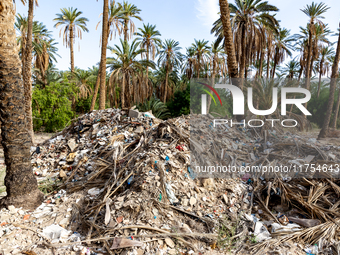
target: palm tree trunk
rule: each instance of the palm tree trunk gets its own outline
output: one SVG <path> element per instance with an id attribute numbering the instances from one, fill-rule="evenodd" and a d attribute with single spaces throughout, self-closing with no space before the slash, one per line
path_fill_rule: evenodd
<path id="1" fill-rule="evenodd" d="M 225 40 L 225 46 L 227 54 L 227 62 L 229 74 L 230 78 L 239 78 L 238 68 L 238 64 L 236 58 L 235 49 L 233 40 L 233 36 L 230 18 L 230 12 L 229 5 L 227 0 L 219 0 L 221 18 Z"/>
<path id="2" fill-rule="evenodd" d="M 70 50 L 71 66 L 71 72 L 74 73 L 74 29 L 72 24 L 70 27 Z"/>
<path id="3" fill-rule="evenodd" d="M 25 103 L 25 111 L 27 122 L 27 128 L 30 134 L 31 138 L 32 144 L 34 143 L 34 136 L 32 116 L 32 74 L 31 70 L 32 66 L 32 44 L 33 22 L 33 16 L 34 2 L 33 0 L 29 0 L 28 18 L 27 39 L 25 54 L 21 56 L 24 59 L 23 74 L 24 89 Z"/>
<path id="4" fill-rule="evenodd" d="M 323 56 L 320 62 L 319 78 L 318 88 L 317 93 L 317 97 L 318 99 L 320 95 L 321 85 L 322 73 L 323 67 L 323 63 L 324 59 Z"/>
<path id="5" fill-rule="evenodd" d="M 21 62 L 19 58 L 14 25 L 15 14 L 12 0 L 1 0 L 0 7 L 0 28 L 0 36 L 0 110 L 2 145 L 4 149 L 4 153 L 6 166 L 6 172 L 5 183 L 7 196 L 0 200 L 0 207 L 6 207 L 12 205 L 26 209 L 33 210 L 41 204 L 44 198 L 43 194 L 39 191 L 36 178 L 34 177 L 30 160 L 30 154 L 31 138 L 29 133 L 27 132 L 25 115 L 24 92 L 21 70 Z"/>
<path id="6" fill-rule="evenodd" d="M 309 38 L 308 45 L 307 50 L 308 48 L 306 67 L 306 77 L 305 88 L 308 90 L 310 90 L 310 77 L 311 71 L 310 73 L 311 68 L 311 64 L 312 50 L 312 32 L 311 32 L 313 24 L 315 23 L 311 22 L 310 24 L 309 31 Z M 304 105 L 306 109 L 307 107 L 307 102 Z"/>
<path id="7" fill-rule="evenodd" d="M 270 77 L 270 49 L 268 46 L 267 59 L 267 71 L 266 69 L 267 73 L 267 79 L 271 78 Z"/>
<path id="8" fill-rule="evenodd" d="M 216 68 L 216 61 L 214 58 L 213 63 L 213 70 L 211 80 L 211 85 L 213 88 L 215 84 Z M 210 108 L 212 99 L 211 98 L 210 96 L 208 99 L 207 113 L 209 113 Z M 211 90 L 210 92 L 212 92 Z"/>
<path id="9" fill-rule="evenodd" d="M 326 137 L 328 133 L 331 116 L 333 108 L 334 100 L 334 95 L 336 88 L 337 79 L 339 75 L 338 69 L 340 57 L 340 32 L 339 34 L 336 53 L 334 61 L 332 68 L 332 72 L 330 85 L 329 96 L 328 104 L 326 114 L 324 121 L 323 126 L 319 134 L 318 139 Z"/>
<path id="10" fill-rule="evenodd" d="M 166 103 L 167 93 L 168 84 L 168 80 L 169 72 L 168 65 L 167 63 L 166 70 L 165 84 L 164 88 L 163 101 L 165 103 Z"/>
<path id="11" fill-rule="evenodd" d="M 244 78 L 246 62 L 246 33 L 246 29 L 243 25 L 242 31 L 241 42 L 242 48 L 240 68 L 239 67 L 240 72 L 239 74 L 241 79 L 243 79 Z"/>
<path id="12" fill-rule="evenodd" d="M 121 108 L 123 109 L 125 106 L 125 73 L 122 74 L 122 78 L 121 93 Z"/>
<path id="13" fill-rule="evenodd" d="M 339 86 L 338 92 L 338 96 L 336 105 L 335 109 L 334 116 L 331 126 L 332 128 L 336 129 L 338 117 L 340 104 L 340 88 Z"/>
<path id="14" fill-rule="evenodd" d="M 149 68 L 147 65 L 146 70 L 146 81 L 145 88 L 146 94 L 145 98 L 148 99 L 149 95 L 148 97 L 149 90 L 148 88 L 149 86 L 149 77 L 148 72 Z M 149 45 L 147 45 L 147 49 L 146 56 L 148 62 L 149 60 Z M 145 100 L 142 100 L 142 104 L 144 101 Z"/>
<path id="15" fill-rule="evenodd" d="M 124 33 L 124 41 L 128 41 L 128 20 L 124 20 L 124 29 L 123 27 Z"/>
<path id="16" fill-rule="evenodd" d="M 101 65 L 99 66 L 99 70 L 98 72 L 95 86 L 94 91 L 94 92 L 91 102 L 90 112 L 94 110 L 95 105 L 98 93 L 99 85 L 100 85 L 101 69 Z"/>
<path id="17" fill-rule="evenodd" d="M 108 25 L 107 27 L 108 21 L 108 0 L 104 0 L 103 12 L 102 41 L 101 55 L 100 68 L 101 69 L 100 76 L 100 89 L 99 106 L 99 110 L 101 110 L 105 109 L 106 97 L 106 56 L 108 40 Z"/>
<path id="18" fill-rule="evenodd" d="M 259 72 L 259 77 L 262 78 L 263 71 L 263 67 L 264 55 L 263 48 L 261 45 L 260 56 L 260 63 L 259 70 L 258 74 Z"/>

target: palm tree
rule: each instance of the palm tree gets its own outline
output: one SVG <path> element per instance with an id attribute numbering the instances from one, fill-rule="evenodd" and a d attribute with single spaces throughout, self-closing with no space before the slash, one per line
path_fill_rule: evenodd
<path id="1" fill-rule="evenodd" d="M 294 37 L 290 36 L 290 30 L 289 30 L 285 28 L 280 28 L 278 29 L 278 33 L 274 38 L 275 49 L 274 58 L 274 64 L 271 77 L 274 78 L 277 65 L 281 64 L 285 59 L 286 55 L 291 56 L 289 57 L 293 56 L 291 51 L 295 49 L 294 48 L 291 44 L 295 39 Z"/>
<path id="2" fill-rule="evenodd" d="M 24 86 L 25 102 L 25 108 L 27 120 L 27 126 L 31 135 L 32 141 L 34 144 L 34 133 L 33 129 L 32 110 L 32 83 L 31 79 L 32 75 L 32 43 L 33 21 L 33 17 L 34 5 L 38 6 L 38 0 L 28 0 L 28 14 L 27 31 L 27 35 L 26 48 L 24 52 L 23 58 L 25 59 L 24 63 L 24 67 L 22 71 L 23 77 Z M 23 1 L 26 2 L 26 0 Z"/>
<path id="3" fill-rule="evenodd" d="M 211 44 L 210 51 L 209 56 L 210 54 L 210 61 L 211 65 L 210 69 L 212 69 L 211 72 L 211 86 L 214 87 L 215 83 L 215 78 L 218 72 L 223 69 L 224 61 L 224 56 L 225 52 L 223 48 L 220 44 L 221 41 L 217 40 Z M 209 112 L 210 107 L 211 103 L 211 97 L 209 97 L 208 100 L 207 112 Z"/>
<path id="4" fill-rule="evenodd" d="M 337 125 L 338 117 L 339 113 L 340 101 L 340 88 L 339 86 L 338 92 L 338 96 L 337 101 L 334 112 L 334 116 L 332 122 L 330 126 L 331 127 L 335 129 L 336 129 Z M 337 82 L 338 84 L 338 81 Z"/>
<path id="5" fill-rule="evenodd" d="M 336 88 L 337 79 L 339 75 L 339 71 L 340 51 L 340 33 L 339 33 L 335 58 L 334 61 L 332 68 L 331 83 L 330 81 L 329 97 L 327 109 L 324 121 L 323 126 L 319 134 L 318 139 L 327 137 L 328 132 L 329 128 L 329 125 L 332 113 L 334 101 L 334 95 Z"/>
<path id="6" fill-rule="evenodd" d="M 154 60 L 158 49 L 158 45 L 162 44 L 161 43 L 161 39 L 158 37 L 161 36 L 160 32 L 156 29 L 156 25 L 151 25 L 148 23 L 147 25 L 143 24 L 143 28 L 139 28 L 139 32 L 135 33 L 138 37 L 136 39 L 141 42 L 140 46 L 145 49 L 145 53 L 142 54 L 146 57 L 147 62 L 148 61 L 150 60 L 150 56 L 151 54 L 151 59 Z M 152 89 L 149 89 L 149 68 L 147 65 L 146 70 L 146 84 L 145 82 L 146 87 L 145 89 L 146 93 L 145 97 L 147 97 L 151 96 Z M 144 99 L 144 93 L 142 97 L 142 103 Z"/>
<path id="7" fill-rule="evenodd" d="M 42 203 L 44 196 L 38 189 L 37 181 L 33 174 L 30 158 L 31 136 L 27 129 L 27 122 L 25 118 L 25 107 L 23 82 L 21 77 L 21 64 L 18 53 L 18 48 L 16 42 L 16 34 L 14 26 L 15 16 L 13 9 L 13 0 L 2 0 L 0 6 L 0 28 L 0 59 L 0 113 L 1 125 L 2 145 L 4 148 L 4 152 L 6 167 L 6 174 L 5 181 L 7 196 L 0 200 L 0 207 L 7 207 L 10 205 L 27 209 L 33 210 Z"/>
<path id="8" fill-rule="evenodd" d="M 233 40 L 232 26 L 230 18 L 230 10 L 229 5 L 227 0 L 219 0 L 220 10 L 220 21 L 223 33 L 224 40 L 224 44 L 228 56 L 227 60 L 228 70 L 230 78 L 239 78 L 238 65 L 236 58 L 235 49 L 234 45 Z M 220 35 L 222 34 L 221 32 Z"/>
<path id="9" fill-rule="evenodd" d="M 88 19 L 84 17 L 80 17 L 82 14 L 82 12 L 77 10 L 77 8 L 73 9 L 73 7 L 69 8 L 64 8 L 60 9 L 62 14 L 56 14 L 57 18 L 53 19 L 56 23 L 54 26 L 55 28 L 61 27 L 59 35 L 62 35 L 64 44 L 66 47 L 70 47 L 71 68 L 71 72 L 74 72 L 74 48 L 73 50 L 74 43 L 74 39 L 77 38 L 82 39 L 82 31 L 88 32 L 89 31 L 86 26 L 88 21 Z"/>
<path id="10" fill-rule="evenodd" d="M 73 74 L 73 79 L 75 80 L 75 84 L 78 90 L 77 95 L 77 99 L 88 98 L 92 93 L 92 89 L 90 85 L 90 81 L 92 80 L 92 76 L 91 72 L 85 70 L 79 69 L 76 68 Z"/>
<path id="11" fill-rule="evenodd" d="M 200 75 L 201 69 L 203 67 L 209 53 L 210 46 L 209 48 L 208 44 L 209 42 L 205 40 L 196 40 L 195 38 L 195 41 L 191 46 L 193 49 L 196 59 L 195 64 L 196 62 L 195 70 L 196 68 L 196 77 L 200 79 Z"/>
<path id="12" fill-rule="evenodd" d="M 285 66 L 281 69 L 282 73 L 282 74 L 286 76 L 286 78 L 292 79 L 298 74 L 300 70 L 300 66 L 299 62 L 294 59 L 285 64 Z"/>
<path id="13" fill-rule="evenodd" d="M 108 19 L 109 7 L 108 0 L 104 0 L 103 11 L 102 35 L 101 56 L 99 72 L 100 80 L 100 87 L 99 106 L 99 110 L 101 110 L 105 109 L 106 101 L 106 63 L 108 39 L 109 31 L 108 23 Z M 97 97 L 93 97 L 92 102 L 94 108 L 94 103 Z"/>
<path id="14" fill-rule="evenodd" d="M 329 62 L 329 57 L 333 55 L 334 54 L 334 50 L 332 47 L 326 46 L 322 46 L 320 52 L 320 58 L 318 67 L 319 76 L 319 80 L 317 93 L 317 97 L 318 99 L 320 94 L 321 82 L 322 76 L 326 74 L 328 71 L 330 63 Z"/>
<path id="15" fill-rule="evenodd" d="M 324 27 L 324 23 L 320 20 L 325 18 L 322 16 L 329 8 L 328 6 L 323 3 L 316 4 L 313 1 L 311 5 L 308 5 L 303 9 L 300 10 L 308 16 L 310 20 L 308 26 L 308 33 L 307 50 L 306 69 L 305 67 L 306 78 L 306 82 L 305 86 L 308 91 L 310 88 L 310 82 L 311 72 L 312 64 L 311 66 L 312 59 L 313 41 L 313 37 L 315 33 L 315 23 L 321 26 L 322 27 Z M 305 103 L 305 107 L 307 107 L 307 103 Z"/>
<path id="16" fill-rule="evenodd" d="M 122 5 L 120 4 L 116 5 L 114 1 L 111 1 L 109 6 L 108 9 L 108 26 L 107 41 L 108 43 L 108 39 L 112 40 L 113 35 L 116 36 L 116 34 L 120 35 L 122 32 L 122 26 L 121 20 L 123 12 L 122 9 Z M 94 109 L 100 83 L 101 75 L 101 63 L 99 68 L 96 83 L 94 90 L 94 92 L 91 103 L 90 111 L 93 111 Z M 100 21 L 97 26 L 97 28 L 100 23 Z M 105 95 L 101 95 L 104 97 L 105 99 Z M 107 48 L 107 43 L 106 46 Z"/>
<path id="17" fill-rule="evenodd" d="M 126 41 L 134 34 L 135 30 L 135 25 L 133 21 L 132 22 L 132 18 L 138 19 L 138 20 L 142 21 L 142 19 L 139 15 L 141 11 L 141 10 L 137 8 L 137 6 L 130 4 L 126 1 L 124 1 L 122 5 L 123 7 L 123 13 L 122 18 L 124 34 L 124 40 Z M 129 37 L 128 30 L 130 30 L 130 35 Z"/>
<path id="18" fill-rule="evenodd" d="M 258 43 L 259 39 L 263 34 L 263 27 L 276 31 L 276 27 L 278 26 L 278 22 L 270 12 L 277 12 L 278 8 L 270 4 L 266 1 L 260 0 L 247 0 L 241 1 L 237 0 L 234 4 L 229 3 L 230 14 L 232 22 L 231 25 L 234 35 L 234 43 L 238 58 L 239 66 L 239 77 L 244 78 L 249 65 L 256 52 L 259 51 L 261 45 Z M 222 31 L 220 28 L 221 20 L 219 19 L 214 24 L 212 31 L 219 38 L 223 37 Z"/>
<path id="19" fill-rule="evenodd" d="M 142 79 L 143 71 L 148 67 L 155 68 L 153 62 L 147 60 L 143 60 L 138 59 L 138 56 L 146 52 L 146 50 L 140 47 L 140 42 L 134 40 L 131 45 L 126 41 L 120 40 L 121 46 L 116 45 L 113 47 L 108 47 L 108 48 L 115 57 L 107 59 L 107 64 L 111 71 L 109 86 L 114 86 L 113 93 L 115 97 L 116 93 L 116 82 L 121 84 L 120 92 L 121 106 L 123 108 L 130 105 L 133 101 L 140 103 L 140 96 L 136 93 L 141 90 L 137 89 L 138 83 L 140 87 L 142 83 L 137 81 Z"/>
<path id="20" fill-rule="evenodd" d="M 180 65 L 180 61 L 184 58 L 183 57 L 180 51 L 182 47 L 179 47 L 179 42 L 172 39 L 166 39 L 160 46 L 159 56 L 158 63 L 164 67 L 166 71 L 166 78 L 163 91 L 163 101 L 165 104 L 167 96 L 168 83 L 169 73 L 171 73 L 172 72 L 174 67 Z"/>
<path id="21" fill-rule="evenodd" d="M 34 69 L 39 70 L 39 74 L 41 79 L 44 83 L 43 89 L 48 83 L 46 77 L 46 72 L 48 69 L 53 63 L 53 62 L 57 62 L 56 57 L 60 57 L 57 53 L 58 48 L 56 46 L 58 43 L 53 39 L 46 39 L 48 40 L 43 40 L 36 44 L 33 54 L 34 56 Z"/>

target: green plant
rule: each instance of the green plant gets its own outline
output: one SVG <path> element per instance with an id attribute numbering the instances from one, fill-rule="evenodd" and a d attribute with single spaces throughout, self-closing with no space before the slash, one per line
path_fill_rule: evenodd
<path id="1" fill-rule="evenodd" d="M 172 118 L 173 117 L 177 117 L 183 115 L 188 115 L 190 112 L 190 86 L 188 85 L 186 89 L 183 91 L 179 91 L 175 92 L 173 98 L 167 103 L 167 107 L 171 113 Z"/>
<path id="2" fill-rule="evenodd" d="M 165 104 L 157 98 L 151 98 L 150 100 L 146 101 L 142 104 L 138 105 L 137 107 L 139 111 L 144 112 L 151 110 L 153 114 L 156 118 L 165 119 L 169 118 L 171 115 Z"/>
<path id="3" fill-rule="evenodd" d="M 46 132 L 55 132 L 56 130 L 64 128 L 67 123 L 76 115 L 72 110 L 71 105 L 72 104 L 70 100 L 74 97 L 75 93 L 75 87 L 65 81 L 61 83 L 52 83 L 46 86 L 45 89 L 41 89 L 38 86 L 34 88 L 32 98 L 32 103 L 33 119 L 34 129 L 39 130 L 43 125 Z"/>
<path id="4" fill-rule="evenodd" d="M 236 241 L 234 237 L 236 233 L 236 231 L 238 224 L 239 220 L 238 220 L 235 222 L 230 221 L 229 219 L 225 218 L 225 219 L 220 221 L 220 223 L 218 227 L 218 239 L 217 244 L 219 248 L 226 249 L 230 251 L 233 247 L 235 242 Z"/>
<path id="5" fill-rule="evenodd" d="M 58 184 L 59 184 L 62 182 L 57 179 L 58 180 L 53 180 L 49 178 L 46 179 L 38 183 L 38 187 L 40 191 L 42 191 L 45 195 L 51 193 L 56 190 L 58 189 Z"/>

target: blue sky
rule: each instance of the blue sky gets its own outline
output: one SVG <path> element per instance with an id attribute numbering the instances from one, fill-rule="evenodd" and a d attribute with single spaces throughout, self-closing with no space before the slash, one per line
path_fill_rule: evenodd
<path id="1" fill-rule="evenodd" d="M 218 17 L 219 6 L 218 5 L 218 0 L 173 0 L 169 1 L 161 0 L 128 0 L 142 10 L 140 15 L 143 19 L 143 22 L 135 21 L 136 27 L 141 27 L 142 23 L 156 24 L 156 26 L 162 35 L 161 39 L 166 39 L 170 38 L 179 41 L 184 53 L 186 47 L 190 46 L 194 39 L 205 39 L 211 41 L 215 39 L 210 33 L 212 24 Z M 35 10 L 35 19 L 45 24 L 49 30 L 53 32 L 53 36 L 59 43 L 58 47 L 61 58 L 58 58 L 57 68 L 64 70 L 70 69 L 70 55 L 69 50 L 63 44 L 62 38 L 59 38 L 59 30 L 55 29 L 53 20 L 62 7 L 74 7 L 83 12 L 83 16 L 89 18 L 88 27 L 91 32 L 83 34 L 83 39 L 77 42 L 75 46 L 75 66 L 85 69 L 98 63 L 100 58 L 100 40 L 101 26 L 96 30 L 97 23 L 101 20 L 99 16 L 102 12 L 103 1 L 87 0 L 60 0 L 56 1 L 48 0 L 39 0 L 39 6 Z M 306 15 L 299 10 L 307 4 L 309 4 L 313 1 L 303 0 L 268 0 L 270 4 L 277 6 L 280 10 L 277 15 L 277 19 L 281 20 L 281 26 L 290 29 L 292 34 L 299 32 L 299 26 L 307 23 L 308 19 Z M 328 23 L 331 30 L 335 31 L 338 27 L 340 15 L 340 1 L 336 0 L 325 0 L 324 3 L 331 7 L 325 15 L 325 23 Z M 27 17 L 27 8 L 18 1 L 16 7 L 18 13 L 23 14 Z M 116 38 L 108 43 L 112 46 L 118 43 L 120 39 Z M 331 41 L 336 41 L 337 37 L 331 37 Z M 80 43 L 80 52 L 78 49 L 78 42 Z"/>

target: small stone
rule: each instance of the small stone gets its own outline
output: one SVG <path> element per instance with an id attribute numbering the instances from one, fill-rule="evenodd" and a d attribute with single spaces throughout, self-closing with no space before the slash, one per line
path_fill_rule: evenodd
<path id="1" fill-rule="evenodd" d="M 190 199 L 190 204 L 192 207 L 195 203 L 196 204 L 197 201 L 196 198 L 192 197 Z"/>
<path id="2" fill-rule="evenodd" d="M 171 248 L 173 248 L 175 245 L 173 241 L 169 238 L 165 238 L 165 240 L 164 240 L 168 247 L 169 246 Z"/>
<path id="3" fill-rule="evenodd" d="M 62 170 L 60 170 L 59 173 L 59 177 L 64 179 L 65 178 L 67 177 L 66 173 Z"/>
<path id="4" fill-rule="evenodd" d="M 8 206 L 8 210 L 12 213 L 16 213 L 16 209 L 13 205 L 9 205 L 11 206 Z"/>
<path id="5" fill-rule="evenodd" d="M 174 255 L 178 254 L 176 250 L 177 249 L 172 249 L 168 251 L 168 254 L 170 255 Z"/>
<path id="6" fill-rule="evenodd" d="M 182 205 L 186 207 L 187 205 L 188 207 L 188 204 L 189 200 L 187 199 L 182 199 Z"/>
<path id="7" fill-rule="evenodd" d="M 228 205 L 228 198 L 226 194 L 223 194 L 223 199 L 226 205 L 227 203 Z"/>

